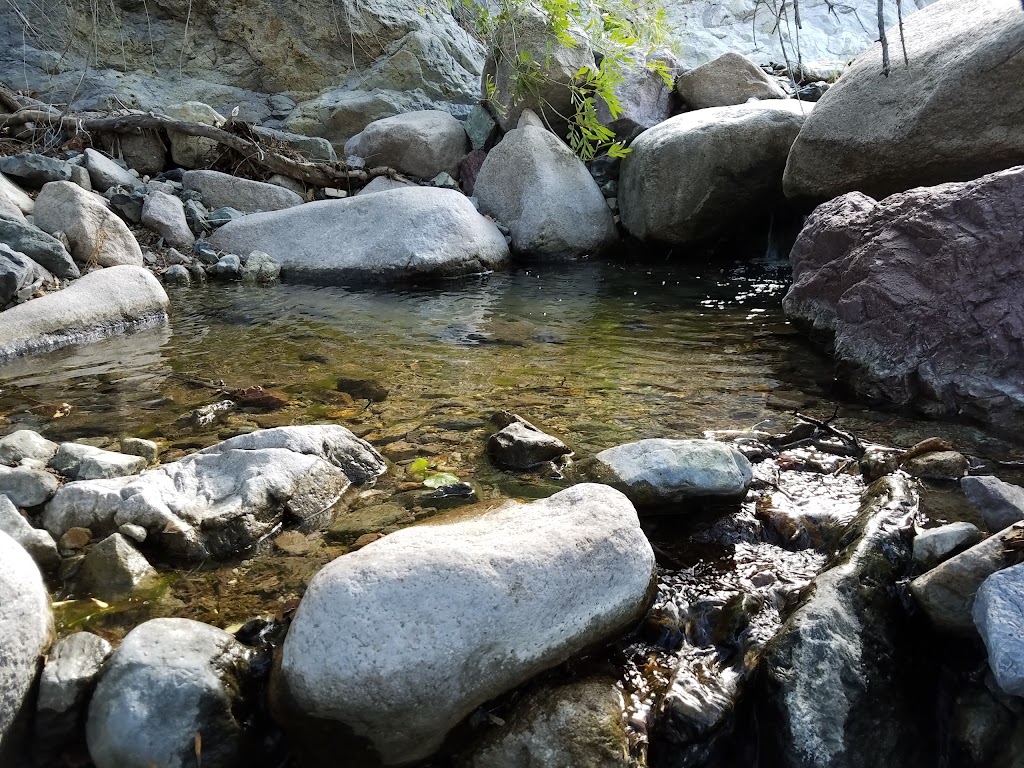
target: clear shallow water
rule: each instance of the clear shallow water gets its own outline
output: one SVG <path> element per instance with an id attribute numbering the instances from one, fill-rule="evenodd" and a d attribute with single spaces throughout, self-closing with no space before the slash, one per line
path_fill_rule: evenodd
<path id="1" fill-rule="evenodd" d="M 623 442 L 650 437 L 693 437 L 705 430 L 754 427 L 781 432 L 793 424 L 792 409 L 835 422 L 867 440 L 904 447 L 932 434 L 945 437 L 967 452 L 990 458 L 1020 458 L 1019 448 L 971 426 L 923 421 L 834 400 L 830 361 L 789 326 L 780 309 L 789 270 L 781 261 L 705 265 L 586 263 L 527 269 L 419 290 L 357 290 L 286 285 L 221 285 L 172 291 L 173 314 L 169 326 L 0 366 L 0 411 L 6 431 L 29 426 L 54 439 L 83 439 L 114 448 L 118 437 L 143 436 L 164 442 L 164 461 L 243 431 L 286 424 L 337 422 L 364 436 L 401 465 L 420 455 L 474 484 L 479 499 L 546 497 L 562 484 L 547 477 L 498 472 L 486 460 L 487 417 L 497 409 L 511 409 L 568 442 L 581 457 Z M 161 592 L 105 608 L 87 600 L 68 600 L 57 612 L 61 632 L 86 628 L 115 639 L 147 617 L 181 615 L 229 628 L 257 615 L 283 616 L 321 566 L 346 552 L 345 542 L 312 536 L 305 551 L 289 553 L 271 545 L 234 561 L 184 570 L 158 563 L 167 580 Z M 756 504 L 750 500 L 721 524 L 737 528 L 705 546 L 692 527 L 649 518 L 643 522 L 662 563 L 658 603 L 716 616 L 740 594 L 766 592 L 749 631 L 753 649 L 778 626 L 781 613 L 770 594 L 798 591 L 824 562 L 823 554 L 792 550 L 744 533 L 758 529 Z M 666 692 L 678 710 L 698 709 L 724 695 L 745 668 L 718 654 L 718 638 L 696 634 L 678 651 L 663 652 L 642 643 L 622 649 L 622 677 L 634 717 L 648 717 Z M 225 399 L 225 391 L 258 385 L 280 392 L 289 404 L 277 410 L 238 409 L 216 424 L 196 429 L 186 419 L 195 409 Z M 399 467 L 357 504 L 397 503 L 409 512 L 399 527 L 438 514 L 416 484 L 405 484 Z M 339 377 L 377 380 L 390 390 L 383 403 L 355 400 L 335 388 Z M 805 496 L 851 513 L 850 493 L 823 490 L 813 479 Z M 64 585 L 56 585 L 55 599 L 68 597 Z"/>

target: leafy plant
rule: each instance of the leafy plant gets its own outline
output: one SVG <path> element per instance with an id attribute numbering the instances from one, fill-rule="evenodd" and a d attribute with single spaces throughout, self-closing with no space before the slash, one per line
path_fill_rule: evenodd
<path id="1" fill-rule="evenodd" d="M 598 100 L 603 100 L 613 120 L 622 114 L 622 106 L 615 89 L 623 83 L 626 70 L 645 67 L 657 72 L 671 88 L 673 76 L 663 61 L 647 61 L 652 52 L 667 45 L 669 28 L 660 0 L 498 0 L 489 7 L 478 6 L 475 0 L 463 0 L 472 11 L 477 31 L 483 38 L 494 39 L 495 54 L 510 71 L 507 99 L 514 103 L 532 97 L 542 101 L 552 113 L 559 114 L 556 107 L 543 99 L 542 86 L 551 79 L 551 61 L 555 45 L 575 49 L 585 45 L 593 51 L 596 64 L 580 67 L 571 82 L 561 86 L 569 89 L 572 114 L 559 115 L 569 125 L 565 140 L 579 157 L 588 160 L 603 152 L 616 157 L 622 157 L 629 151 L 600 120 L 597 113 Z M 543 19 L 549 39 L 543 57 L 521 46 L 521 27 L 530 17 Z M 493 75 L 489 75 L 484 82 L 485 99 L 500 115 L 505 113 Z M 503 29 L 509 33 L 498 38 Z"/>

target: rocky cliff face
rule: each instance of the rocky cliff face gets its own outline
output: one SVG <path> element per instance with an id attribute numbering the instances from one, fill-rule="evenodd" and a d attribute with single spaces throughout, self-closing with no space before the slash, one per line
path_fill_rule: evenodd
<path id="1" fill-rule="evenodd" d="M 58 3 L 9 5 L 0 12 L 0 39 L 5 43 L 0 58 L 0 78 L 16 88 L 36 90 L 47 99 L 86 108 L 126 107 L 149 109 L 188 99 L 206 101 L 217 107 L 241 106 L 242 117 L 261 119 L 288 114 L 288 103 L 269 104 L 265 94 L 285 94 L 299 102 L 336 90 L 368 96 L 376 94 L 394 103 L 395 111 L 436 106 L 467 109 L 478 95 L 483 50 L 440 0 L 412 3 L 399 0 L 319 0 L 297 3 L 280 0 L 161 0 L 156 3 L 122 0 L 98 4 L 80 0 L 66 0 Z"/>

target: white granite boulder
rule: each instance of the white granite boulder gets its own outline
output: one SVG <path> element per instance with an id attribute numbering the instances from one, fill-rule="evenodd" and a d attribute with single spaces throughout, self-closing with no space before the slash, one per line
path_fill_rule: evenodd
<path id="1" fill-rule="evenodd" d="M 276 683 L 280 703 L 296 716 L 337 723 L 374 750 L 384 765 L 408 764 L 433 754 L 451 728 L 481 704 L 568 659 L 574 653 L 623 633 L 644 613 L 652 593 L 655 560 L 632 505 L 622 494 L 603 486 L 583 483 L 531 504 L 511 503 L 479 516 L 448 523 L 403 529 L 329 564 L 315 576 L 303 598 L 284 645 Z"/>
<path id="2" fill-rule="evenodd" d="M 283 280 L 324 284 L 355 282 L 393 282 L 423 278 L 455 277 L 487 272 L 505 265 L 509 258 L 508 244 L 493 223 L 481 216 L 463 194 L 450 190 L 422 187 L 410 187 L 340 200 L 310 203 L 288 210 L 251 215 L 224 225 L 211 239 L 211 245 L 222 251 L 247 254 L 257 250 L 268 254 L 281 264 Z"/>

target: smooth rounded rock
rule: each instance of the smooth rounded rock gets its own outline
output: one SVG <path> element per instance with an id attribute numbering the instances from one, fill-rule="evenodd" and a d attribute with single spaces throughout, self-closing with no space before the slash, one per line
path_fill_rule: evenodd
<path id="1" fill-rule="evenodd" d="M 211 170 L 194 170 L 185 172 L 182 182 L 185 189 L 199 193 L 205 205 L 210 209 L 231 208 L 242 213 L 249 213 L 281 210 L 299 205 L 304 202 L 303 198 L 293 191 L 277 185 L 250 180 Z"/>
<path id="2" fill-rule="evenodd" d="M 208 768 L 229 768 L 238 765 L 246 738 L 240 689 L 248 675 L 253 653 L 225 631 L 188 619 L 171 618 L 150 620 L 131 630 L 109 660 L 89 705 L 86 732 L 90 755 L 97 768 L 195 768 L 198 739 L 201 744 L 202 765 Z"/>
<path id="3" fill-rule="evenodd" d="M 115 161 L 92 148 L 86 148 L 85 153 L 85 166 L 89 173 L 93 188 L 101 192 L 106 192 L 110 187 L 122 186 L 132 189 L 141 182 L 134 176 Z"/>
<path id="4" fill-rule="evenodd" d="M 0 493 L 6 496 L 17 506 L 23 508 L 35 507 L 44 503 L 53 496 L 57 489 L 58 483 L 56 476 L 43 470 L 21 466 L 11 469 L 0 465 Z"/>
<path id="5" fill-rule="evenodd" d="M 1003 481 L 995 477 L 987 476 L 969 476 L 960 479 L 960 485 L 967 499 L 980 514 L 990 530 L 997 531 L 1024 519 L 1024 488 Z M 0 441 L 0 450 L 2 450 L 2 441 Z"/>
<path id="6" fill-rule="evenodd" d="M 1024 93 L 1006 84 L 1024 82 L 1024 60 L 1018 54 L 1024 42 L 1024 16 L 1019 3 L 1009 0 L 940 0 L 904 21 L 903 36 L 910 65 L 905 67 L 896 44 L 889 76 L 882 76 L 882 49 L 879 42 L 863 53 L 818 102 L 793 146 L 785 172 L 785 195 L 820 202 L 856 190 L 878 199 L 913 187 L 965 180 L 1024 163 L 1024 134 L 1019 130 Z M 894 25 L 887 33 L 891 45 L 902 38 Z"/>
<path id="7" fill-rule="evenodd" d="M 195 237 L 190 228 L 186 219 L 183 203 L 178 197 L 162 192 L 151 192 L 146 198 L 142 211 L 141 221 L 143 225 L 160 235 L 169 246 L 185 249 L 190 248 L 195 241 Z"/>
<path id="8" fill-rule="evenodd" d="M 144 262 L 139 244 L 125 223 L 104 205 L 100 198 L 71 182 L 52 182 L 45 185 L 36 200 L 34 219 L 36 226 L 48 233 L 63 232 L 70 242 L 72 255 L 79 263 L 103 266 L 132 265 L 142 266 Z"/>
<path id="9" fill-rule="evenodd" d="M 1016 565 L 989 576 L 979 588 L 972 610 L 973 619 L 988 652 L 989 666 L 1001 690 L 1010 695 L 1024 696 L 1024 565 Z"/>
<path id="10" fill-rule="evenodd" d="M 481 216 L 463 194 L 451 190 L 413 187 L 338 200 L 310 203 L 288 210 L 251 215 L 229 223 L 216 232 L 209 242 L 219 250 L 232 253 L 266 252 L 281 265 L 283 280 L 322 284 L 401 281 L 422 278 L 456 277 L 490 271 L 505 265 L 509 257 L 508 246 L 494 224 Z"/>
<path id="11" fill-rule="evenodd" d="M 276 706 L 296 717 L 337 723 L 370 748 L 386 766 L 422 760 L 437 749 L 450 729 L 478 706 L 592 645 L 617 636 L 643 615 L 650 598 L 655 561 L 634 509 L 624 496 L 605 486 L 582 484 L 528 505 L 511 503 L 481 516 L 443 524 L 406 528 L 332 562 L 315 576 L 299 606 L 284 646 L 275 686 Z M 338 749 L 340 743 L 333 737 L 328 749 Z"/>
<path id="12" fill-rule="evenodd" d="M 37 565 L 22 547 L 5 533 L 0 532 L 0 646 L 3 650 L 0 666 L 0 760 L 4 765 L 13 764 L 23 735 L 25 708 L 43 656 L 53 637 L 53 620 L 48 593 Z"/>
<path id="13" fill-rule="evenodd" d="M 737 53 L 726 53 L 707 63 L 679 75 L 675 83 L 675 89 L 691 109 L 701 109 L 742 104 L 753 98 L 758 100 L 786 98 L 786 94 L 774 79 L 770 77 L 747 57 Z"/>
<path id="14" fill-rule="evenodd" d="M 424 110 L 376 120 L 365 127 L 355 140 L 346 145 L 346 152 L 350 151 L 365 160 L 368 166 L 387 166 L 422 179 L 430 179 L 442 172 L 457 178 L 460 160 L 469 150 L 469 141 L 463 125 L 448 113 L 437 110 Z"/>
<path id="15" fill-rule="evenodd" d="M 514 252 L 533 257 L 575 257 L 601 253 L 619 241 L 613 217 L 596 182 L 584 165 L 563 142 L 546 129 L 530 125 L 524 125 L 509 132 L 487 156 L 477 176 L 473 191 L 482 212 L 490 215 L 509 228 Z"/>
<path id="16" fill-rule="evenodd" d="M 749 461 L 736 449 L 726 444 L 710 440 L 686 440 L 653 438 L 614 447 L 601 452 L 588 462 L 581 462 L 579 469 L 592 480 L 607 483 L 620 490 L 639 506 L 657 506 L 695 500 L 742 499 L 752 481 L 752 469 Z"/>
<path id="17" fill-rule="evenodd" d="M 713 239 L 732 232 L 736 222 L 758 215 L 766 217 L 776 203 L 783 201 L 782 176 L 789 151 L 812 105 L 790 100 L 772 100 L 692 111 L 671 118 L 642 133 L 632 144 L 630 154 L 622 161 L 618 197 L 622 223 L 631 234 L 641 240 L 670 244 L 682 244 Z"/>
<path id="18" fill-rule="evenodd" d="M 30 523 L 18 510 L 8 497 L 0 495 L 0 530 L 15 540 L 28 552 L 43 571 L 51 572 L 56 569 L 60 562 L 60 558 L 56 543 L 53 538 L 47 531 L 33 527 Z"/>
<path id="19" fill-rule="evenodd" d="M 920 532 L 915 536 L 913 544 L 913 558 L 919 568 L 926 570 L 980 542 L 983 537 L 982 532 L 970 522 L 956 522 Z"/>
<path id="20" fill-rule="evenodd" d="M 43 437 L 38 433 L 31 430 L 23 429 L 11 433 L 0 439 L 0 463 L 12 465 L 20 463 L 24 459 L 31 459 L 45 462 L 49 461 L 59 448 L 58 444 Z"/>

